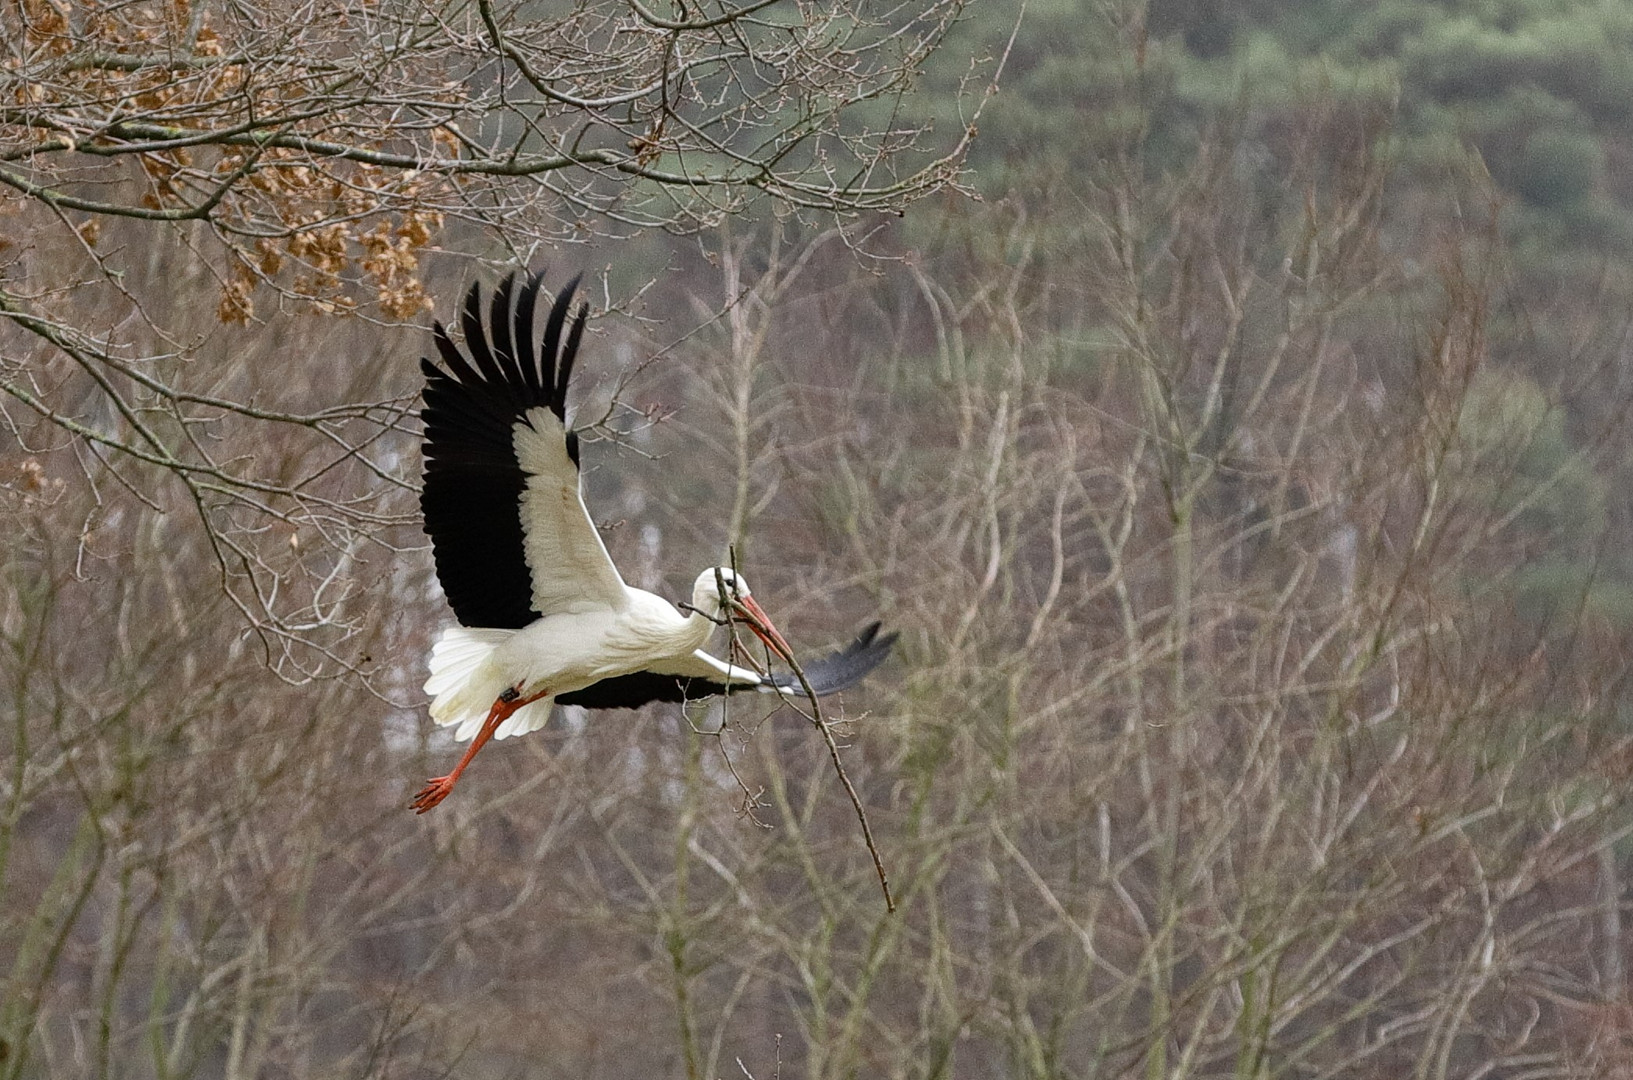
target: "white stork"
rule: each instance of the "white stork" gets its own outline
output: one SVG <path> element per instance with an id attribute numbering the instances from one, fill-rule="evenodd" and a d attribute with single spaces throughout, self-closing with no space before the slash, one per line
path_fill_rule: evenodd
<path id="1" fill-rule="evenodd" d="M 544 727 L 553 701 L 591 708 L 635 708 L 652 701 L 681 701 L 743 690 L 778 692 L 799 688 L 790 676 L 768 676 L 716 658 L 701 649 L 728 611 L 774 649 L 789 649 L 738 573 L 727 567 L 706 570 L 694 581 L 689 616 L 655 594 L 625 585 L 581 499 L 578 438 L 565 421 L 566 395 L 588 309 L 582 305 L 562 341 L 576 276 L 554 300 L 536 353 L 533 318 L 543 274 L 529 275 L 519 288 L 513 272 L 493 294 L 486 331 L 479 285 L 469 289 L 461 320 L 467 359 L 438 321 L 432 333 L 445 369 L 424 358 L 425 469 L 421 506 L 441 585 L 460 625 L 446 630 L 432 650 L 425 691 L 431 695 L 430 716 L 472 744 L 450 774 L 430 780 L 411 805 L 420 814 L 441 803 L 484 743 Z M 830 694 L 856 683 L 884 659 L 897 635 L 879 636 L 876 622 L 846 648 L 804 668 L 815 693 Z"/>

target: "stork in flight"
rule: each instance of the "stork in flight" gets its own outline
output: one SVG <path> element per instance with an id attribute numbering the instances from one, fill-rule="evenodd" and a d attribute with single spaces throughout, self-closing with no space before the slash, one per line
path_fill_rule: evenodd
<path id="1" fill-rule="evenodd" d="M 653 593 L 627 586 L 610 557 L 582 500 L 577 434 L 566 424 L 566 394 L 588 311 L 584 305 L 567 325 L 576 276 L 551 304 L 539 347 L 535 349 L 535 311 L 543 274 L 528 275 L 520 284 L 514 272 L 493 293 L 485 330 L 480 286 L 471 286 L 460 321 L 468 359 L 438 321 L 433 337 L 444 367 L 424 358 L 425 471 L 421 505 L 440 583 L 460 625 L 443 632 L 430 657 L 431 718 L 472 744 L 449 775 L 431 779 L 411 803 L 418 814 L 439 805 L 486 741 L 534 731 L 546 724 L 553 701 L 590 708 L 635 708 L 652 701 L 682 701 L 741 691 L 783 692 L 800 688 L 792 676 L 769 676 L 714 657 L 702 648 L 729 612 L 776 651 L 793 655 L 740 576 L 728 566 L 705 570 L 695 580 L 688 615 Z M 877 622 L 864 630 L 851 645 L 805 667 L 807 682 L 819 696 L 856 684 L 885 658 L 897 635 L 879 635 Z"/>

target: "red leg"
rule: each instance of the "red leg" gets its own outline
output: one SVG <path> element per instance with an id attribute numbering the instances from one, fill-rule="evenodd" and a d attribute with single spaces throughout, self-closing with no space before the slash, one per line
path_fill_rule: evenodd
<path id="1" fill-rule="evenodd" d="M 547 690 L 525 698 L 502 696 L 495 700 L 488 716 L 468 749 L 451 773 L 445 776 L 430 779 L 410 805 L 417 814 L 422 814 L 436 806 L 451 793 L 460 776 L 480 749 L 486 744 L 500 725 L 522 707 L 547 696 Z"/>

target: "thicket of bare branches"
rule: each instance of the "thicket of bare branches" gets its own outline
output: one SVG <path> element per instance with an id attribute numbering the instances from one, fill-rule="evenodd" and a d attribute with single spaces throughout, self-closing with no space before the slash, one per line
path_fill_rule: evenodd
<path id="1" fill-rule="evenodd" d="M 81 458 L 95 486 L 70 481 L 76 447 L 47 416 L 19 424 L 29 450 L 4 461 L 10 607 L 0 611 L 7 772 L 0 785 L 0 958 L 12 957 L 0 1012 L 0 1076 L 1340 1077 L 1600 1077 L 1633 1067 L 1623 944 L 1628 623 L 1613 539 L 1626 525 L 1626 361 L 1620 326 L 1584 321 L 1573 369 L 1534 365 L 1492 222 L 1392 202 L 1383 118 L 1312 110 L 1247 152 L 1239 128 L 1221 131 L 1187 173 L 1152 177 L 1136 130 L 1067 219 L 1025 194 L 878 237 L 912 256 L 877 273 L 830 237 L 731 228 L 647 296 L 650 311 L 703 326 L 620 389 L 630 413 L 663 421 L 585 446 L 590 503 L 631 582 L 672 594 L 735 540 L 757 593 L 798 644 L 840 639 L 876 609 L 903 635 L 899 662 L 845 697 L 841 731 L 902 910 L 889 916 L 822 745 L 798 717 L 745 705 L 559 718 L 548 731 L 490 749 L 451 802 L 423 820 L 402 807 L 442 743 L 413 701 L 421 656 L 440 619 L 427 556 L 388 528 L 334 580 L 364 629 L 345 643 L 397 709 L 350 680 L 286 687 L 213 577 L 208 535 L 126 496 L 112 468 Z M 289 318 L 272 341 L 243 338 L 243 393 L 265 395 L 307 354 L 319 376 L 408 405 L 402 355 L 335 346 L 335 323 Z M 627 326 L 589 339 L 582 387 L 594 416 L 622 365 L 659 351 Z M 287 558 L 336 568 L 346 549 L 306 524 L 273 537 Z M 307 442 L 267 440 L 257 462 L 275 475 L 312 472 Z M 381 442 L 413 469 L 407 434 L 385 424 Z"/>
<path id="2" fill-rule="evenodd" d="M 339 354 L 258 385 L 233 358 L 250 334 L 263 341 L 302 309 L 418 324 L 430 309 L 428 257 L 445 250 L 531 263 L 542 244 L 653 229 L 698 230 L 745 211 L 851 216 L 897 210 L 955 180 L 969 131 L 931 134 L 899 113 L 912 76 L 961 9 L 959 0 L 923 0 L 880 8 L 840 4 L 458 4 L 155 3 L 66 5 L 30 0 L 0 10 L 0 324 L 0 395 L 7 417 L 40 416 L 154 507 L 189 507 L 210 535 L 217 575 L 275 663 L 292 679 L 347 666 L 359 624 L 341 612 L 351 566 L 402 518 L 411 470 L 399 466 L 405 381 L 358 382 L 362 359 Z M 319 566 L 263 543 L 268 533 L 321 535 Z M 276 466 L 256 449 L 270 442 L 303 450 Z"/>
<path id="3" fill-rule="evenodd" d="M 365 265 L 386 311 L 409 316 L 419 311 L 411 278 L 394 282 L 387 250 L 412 251 L 444 214 L 505 227 L 511 237 L 603 227 L 608 220 L 637 228 L 717 223 L 757 191 L 794 205 L 828 211 L 892 210 L 952 179 L 963 137 L 932 154 L 892 105 L 960 9 L 950 0 L 872 10 L 848 5 L 676 4 L 657 11 L 640 2 L 578 5 L 363 3 L 334 5 L 169 3 L 63 5 L 31 0 L 6 8 L 0 184 L 58 210 L 166 222 L 203 221 L 238 255 L 230 280 L 246 284 L 295 264 L 285 280 L 319 293 L 366 251 L 376 260 Z M 390 212 L 367 234 L 358 225 Z"/>

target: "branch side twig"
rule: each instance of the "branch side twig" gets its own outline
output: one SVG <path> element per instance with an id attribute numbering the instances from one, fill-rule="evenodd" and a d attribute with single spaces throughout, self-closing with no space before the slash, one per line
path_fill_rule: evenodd
<path id="1" fill-rule="evenodd" d="M 775 636 L 766 632 L 762 639 L 788 666 L 798 681 L 812 709 L 808 717 L 822 736 L 837 774 L 857 815 L 865 844 L 872 860 L 888 912 L 895 913 L 896 907 L 882 859 L 872 833 L 865 809 L 842 761 L 836 741 L 822 715 L 818 698 L 801 666 L 792 653 L 772 643 Z M 770 630 L 750 615 L 735 610 L 728 602 L 723 607 L 729 628 L 738 621 L 761 631 Z M 717 567 L 716 574 L 717 586 L 723 599 L 729 597 L 724 582 Z"/>

